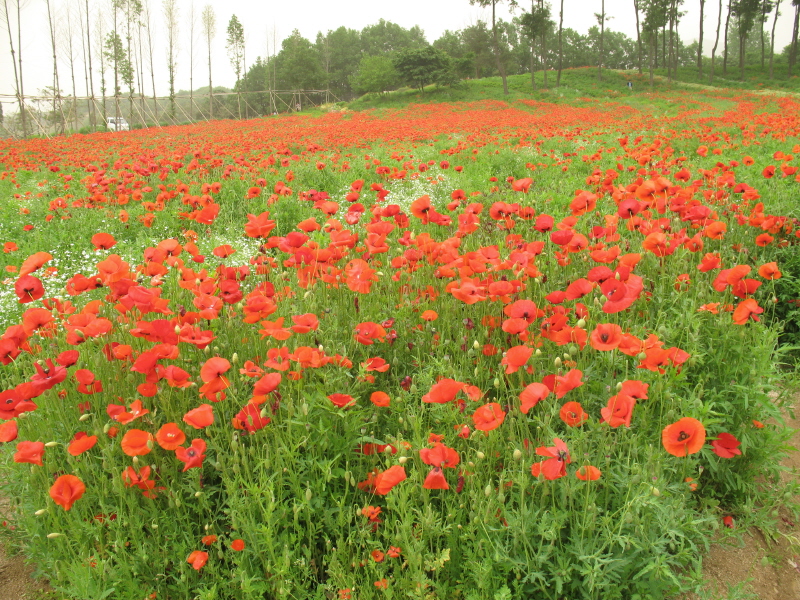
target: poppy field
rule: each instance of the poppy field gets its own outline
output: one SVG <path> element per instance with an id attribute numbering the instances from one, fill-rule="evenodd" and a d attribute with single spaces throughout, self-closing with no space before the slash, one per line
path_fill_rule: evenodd
<path id="1" fill-rule="evenodd" d="M 5 526 L 56 589 L 73 598 L 160 599 L 294 598 L 343 599 L 638 599 L 667 597 L 696 585 L 700 557 L 714 531 L 768 513 L 785 497 L 778 470 L 787 435 L 781 426 L 775 354 L 779 335 L 800 304 L 791 294 L 800 242 L 800 106 L 796 99 L 694 91 L 659 94 L 659 114 L 612 101 L 572 104 L 530 100 L 415 105 L 400 109 L 291 116 L 41 140 L 0 141 L 0 261 L 0 482 L 18 517 Z"/>

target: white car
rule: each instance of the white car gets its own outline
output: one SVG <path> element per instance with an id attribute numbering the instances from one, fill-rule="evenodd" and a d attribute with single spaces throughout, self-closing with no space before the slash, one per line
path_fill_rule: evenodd
<path id="1" fill-rule="evenodd" d="M 117 118 L 113 117 L 107 117 L 106 125 L 109 130 L 114 131 L 129 131 L 129 125 L 125 119 L 121 117 Z"/>

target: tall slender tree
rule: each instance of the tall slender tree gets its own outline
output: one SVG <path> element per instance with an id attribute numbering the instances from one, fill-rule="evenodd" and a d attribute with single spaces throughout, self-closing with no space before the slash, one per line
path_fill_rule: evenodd
<path id="1" fill-rule="evenodd" d="M 94 93 L 92 61 L 91 40 L 90 16 L 89 5 L 89 0 L 85 0 L 86 31 L 85 31 L 88 62 L 89 84 L 89 95 L 91 99 L 90 121 L 93 132 L 97 126 L 96 119 L 96 110 Z"/>
<path id="2" fill-rule="evenodd" d="M 719 41 L 722 17 L 722 0 L 719 0 L 718 15 L 718 20 L 716 29 L 716 33 L 715 42 L 712 50 L 711 61 L 710 73 L 709 78 L 709 85 L 713 84 L 712 83 L 715 72 L 715 57 L 718 46 Z"/>
<path id="3" fill-rule="evenodd" d="M 733 15 L 737 18 L 739 39 L 739 55 L 740 79 L 744 82 L 745 72 L 745 48 L 748 36 L 761 16 L 762 6 L 762 0 L 736 0 L 732 8 Z"/>
<path id="4" fill-rule="evenodd" d="M 602 66 L 604 58 L 604 34 L 606 17 L 605 10 L 605 0 L 601 0 L 601 13 L 594 13 L 600 27 L 599 53 L 598 64 L 598 81 L 602 80 Z"/>
<path id="5" fill-rule="evenodd" d="M 640 24 L 639 9 L 639 0 L 633 0 L 636 19 L 637 47 L 637 59 L 639 75 L 642 76 L 642 59 L 641 36 Z"/>
<path id="6" fill-rule="evenodd" d="M 206 40 L 208 53 L 209 96 L 209 114 L 211 119 L 213 119 L 213 96 L 211 59 L 212 59 L 211 49 L 212 41 L 216 33 L 216 18 L 214 10 L 211 5 L 205 5 L 201 18 L 202 22 L 204 36 Z"/>
<path id="7" fill-rule="evenodd" d="M 63 34 L 63 42 L 66 46 L 67 56 L 70 70 L 70 74 L 72 86 L 72 99 L 70 105 L 71 109 L 69 115 L 72 119 L 74 132 L 78 130 L 78 118 L 77 91 L 75 77 L 75 64 L 77 48 L 74 42 L 73 15 L 73 7 L 68 4 L 64 7 L 66 22 L 66 28 L 62 30 Z"/>
<path id="8" fill-rule="evenodd" d="M 563 46 L 562 42 L 563 24 L 564 0 L 560 0 L 559 22 L 558 39 L 559 48 L 558 53 L 558 59 L 559 61 L 558 66 L 557 83 L 557 87 L 560 87 L 561 76 L 563 64 Z"/>
<path id="9" fill-rule="evenodd" d="M 724 34 L 724 38 L 723 75 L 727 75 L 727 70 L 729 38 L 729 28 L 733 5 L 733 0 L 728 0 L 728 7 L 726 20 Z"/>
<path id="10" fill-rule="evenodd" d="M 149 0 L 145 0 L 143 4 L 143 25 L 146 29 L 147 34 L 149 69 L 151 79 L 152 91 L 153 108 L 156 124 L 159 124 L 159 109 L 158 105 L 155 81 L 154 66 L 153 21 L 151 12 L 151 8 Z M 142 86 L 142 94 L 145 93 Z"/>
<path id="11" fill-rule="evenodd" d="M 496 5 L 504 0 L 470 0 L 470 4 L 476 4 L 482 7 L 491 6 L 492 12 L 492 44 L 496 65 L 502 79 L 504 94 L 507 95 L 509 94 L 506 70 L 501 54 L 496 19 Z M 508 0 L 509 5 L 513 7 L 517 5 L 517 0 Z"/>
<path id="12" fill-rule="evenodd" d="M 770 50 L 769 73 L 769 77 L 772 81 L 774 75 L 773 70 L 774 47 L 775 43 L 775 31 L 777 20 L 779 13 L 780 4 L 782 0 L 776 0 L 775 11 L 771 33 L 770 40 Z"/>
<path id="13" fill-rule="evenodd" d="M 702 79 L 702 57 L 703 45 L 704 23 L 704 9 L 706 0 L 699 0 L 700 2 L 699 36 L 698 42 L 697 57 L 698 76 Z"/>
<path id="14" fill-rule="evenodd" d="M 15 92 L 17 98 L 20 115 L 20 121 L 22 128 L 22 133 L 23 137 L 27 137 L 26 114 L 23 92 L 23 87 L 21 73 L 21 59 L 20 62 L 20 68 L 18 72 L 15 60 L 15 50 L 9 9 L 8 8 L 8 0 L 4 0 L 4 16 L 6 23 L 6 27 L 8 32 L 12 64 L 14 68 Z M 17 0 L 18 7 L 20 0 Z"/>
<path id="15" fill-rule="evenodd" d="M 798 39 L 798 33 L 800 26 L 800 0 L 792 0 L 792 5 L 795 9 L 792 34 L 792 39 L 790 45 L 790 49 L 788 65 L 788 74 L 790 78 L 792 74 L 792 68 L 796 62 Z M 20 82 L 21 80 L 21 68 L 20 70 Z"/>
<path id="16" fill-rule="evenodd" d="M 54 91 L 52 110 L 54 124 L 56 124 L 56 129 L 57 133 L 63 133 L 64 129 L 64 120 L 57 117 L 58 113 L 63 112 L 61 109 L 61 92 L 58 71 L 58 67 L 56 47 L 56 38 L 54 16 L 51 7 L 50 0 L 46 0 L 47 11 L 50 34 L 53 63 L 53 93 Z"/>
<path id="17" fill-rule="evenodd" d="M 195 55 L 196 27 L 197 23 L 194 0 L 190 1 L 189 16 L 189 25 L 188 29 L 189 35 L 189 76 L 190 88 L 189 92 L 190 100 L 190 106 L 189 115 L 193 120 L 194 116 L 193 91 L 193 78 Z"/>
<path id="18" fill-rule="evenodd" d="M 164 23 L 167 33 L 167 60 L 169 88 L 170 112 L 169 110 L 170 119 L 174 121 L 175 117 L 175 88 L 176 64 L 178 29 L 178 11 L 177 0 L 163 0 L 163 11 Z"/>
<path id="19" fill-rule="evenodd" d="M 237 99 L 239 118 L 241 119 L 240 81 L 243 68 L 244 49 L 245 43 L 243 26 L 236 15 L 233 14 L 228 24 L 226 33 L 227 33 L 226 47 L 231 65 L 233 67 L 236 78 Z"/>

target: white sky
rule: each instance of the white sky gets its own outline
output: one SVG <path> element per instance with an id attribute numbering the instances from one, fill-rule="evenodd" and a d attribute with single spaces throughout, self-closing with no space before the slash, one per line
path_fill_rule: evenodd
<path id="1" fill-rule="evenodd" d="M 491 10 L 469 5 L 468 0 L 404 0 L 390 3 L 371 0 L 291 0 L 284 2 L 255 2 L 251 0 L 193 0 L 198 18 L 194 81 L 195 89 L 207 82 L 206 50 L 200 38 L 201 29 L 199 15 L 205 5 L 210 4 L 216 13 L 217 31 L 213 44 L 212 74 L 214 85 L 233 86 L 235 79 L 225 51 L 225 30 L 231 15 L 236 14 L 244 27 L 246 38 L 246 60 L 250 65 L 258 55 L 265 56 L 268 42 L 272 48 L 273 28 L 277 36 L 277 45 L 295 29 L 313 42 L 318 31 L 333 30 L 343 25 L 358 30 L 383 18 L 407 28 L 418 25 L 423 29 L 429 42 L 436 40 L 444 30 L 459 30 L 480 20 L 490 21 Z M 25 94 L 30 95 L 53 82 L 52 55 L 45 2 L 41 0 L 22 0 L 22 50 Z M 564 26 L 584 33 L 597 22 L 593 14 L 600 11 L 601 0 L 564 0 Z M 189 36 L 188 15 L 192 0 L 178 0 L 180 28 L 176 89 L 189 89 Z M 611 18 L 608 27 L 635 39 L 636 31 L 632 0 L 606 0 L 606 12 Z M 153 29 L 155 42 L 154 58 L 157 95 L 166 95 L 168 88 L 166 69 L 166 39 L 164 28 L 156 22 Z M 14 94 L 14 83 L 8 36 L 4 20 L 0 25 L 0 94 Z M 686 13 L 679 26 L 682 41 L 690 43 L 698 38 L 699 0 L 686 0 L 683 9 Z M 776 53 L 790 42 L 793 11 L 790 0 L 783 0 L 776 30 Z M 719 0 L 707 0 L 704 39 L 707 55 L 713 44 Z M 68 6 L 76 12 L 76 4 L 85 0 L 51 0 L 57 19 L 57 28 L 66 26 L 66 11 Z M 59 75 L 63 92 L 71 95 L 72 87 L 65 51 L 59 50 Z M 91 24 L 93 29 L 99 14 L 110 16 L 110 0 L 90 0 Z M 82 57 L 75 63 L 77 96 L 86 95 Z M 142 0 L 150 3 L 155 22 L 162 16 L 162 0 Z M 145 94 L 152 94 L 147 58 L 145 64 Z M 505 2 L 498 6 L 498 18 L 511 18 Z M 552 0 L 554 16 L 557 22 L 559 0 Z M 6 0 L 14 16 L 16 0 Z M 95 73 L 95 93 L 99 94 L 98 77 Z M 16 20 L 12 17 L 12 28 L 15 32 L 16 50 Z M 81 57 L 80 45 L 75 52 Z M 528 0 L 521 0 L 526 9 Z"/>

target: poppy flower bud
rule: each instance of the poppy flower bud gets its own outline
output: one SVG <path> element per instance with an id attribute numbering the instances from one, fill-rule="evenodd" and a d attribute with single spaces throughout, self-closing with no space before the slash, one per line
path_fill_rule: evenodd
<path id="1" fill-rule="evenodd" d="M 481 460 L 485 458 L 485 454 L 483 452 L 479 451 L 476 453 L 476 457 Z"/>
<path id="2" fill-rule="evenodd" d="M 60 443 L 56 442 L 52 441 L 54 442 L 48 442 L 43 445 L 48 448 L 58 446 L 59 444 Z"/>
<path id="3" fill-rule="evenodd" d="M 198 497 L 202 496 L 203 492 L 199 491 L 198 491 L 193 495 L 197 498 L 200 498 Z"/>
<path id="4" fill-rule="evenodd" d="M 311 295 L 312 291 L 310 290 L 306 292 L 303 297 L 306 299 Z"/>
<path id="5" fill-rule="evenodd" d="M 561 357 L 556 357 L 554 361 L 554 364 L 557 369 L 560 369 L 562 365 L 562 362 Z"/>
<path id="6" fill-rule="evenodd" d="M 474 376 L 477 377 L 479 373 L 479 369 L 477 366 L 474 370 Z M 23 415 L 27 414 L 28 413 L 23 413 Z"/>
<path id="7" fill-rule="evenodd" d="M 404 421 L 403 417 L 399 417 L 398 419 L 398 423 L 403 425 Z"/>
<path id="8" fill-rule="evenodd" d="M 307 502 L 310 502 L 313 496 L 313 493 L 310 488 L 307 488 L 305 492 L 305 498 Z"/>
<path id="9" fill-rule="evenodd" d="M 643 361 L 647 358 L 647 356 L 645 352 L 640 352 L 636 357 L 638 360 Z"/>
<path id="10" fill-rule="evenodd" d="M 480 344 L 476 339 L 473 343 L 473 348 L 476 350 L 480 348 Z"/>
<path id="11" fill-rule="evenodd" d="M 264 419 L 267 415 L 267 411 L 266 407 L 262 409 L 259 414 L 260 418 Z"/>
<path id="12" fill-rule="evenodd" d="M 34 512 L 35 517 L 36 516 L 40 516 L 48 511 L 45 509 L 41 509 Z"/>
<path id="13" fill-rule="evenodd" d="M 408 462 L 408 457 L 404 456 L 403 456 L 398 459 L 398 462 L 402 465 L 406 464 L 407 460 Z"/>
<path id="14" fill-rule="evenodd" d="M 322 344 L 321 344 L 317 346 L 319 347 L 318 348 L 319 352 L 324 352 L 324 348 Z"/>
<path id="15" fill-rule="evenodd" d="M 177 334 L 175 335 L 180 334 L 181 330 L 181 326 L 180 328 L 177 324 L 174 328 L 174 333 Z"/>
<path id="16" fill-rule="evenodd" d="M 651 487 L 651 492 L 653 496 L 659 497 L 660 495 L 661 494 L 659 489 L 655 487 Z"/>
<path id="17" fill-rule="evenodd" d="M 234 353 L 231 358 L 231 363 L 233 364 L 237 364 L 238 362 L 239 356 L 238 358 L 238 353 Z"/>
<path id="18" fill-rule="evenodd" d="M 135 467 L 136 466 L 137 466 L 139 462 L 138 456 L 134 456 L 132 461 Z"/>
<path id="19" fill-rule="evenodd" d="M 307 417 L 309 409 L 308 404 L 304 402 L 301 406 L 301 411 L 305 417 L 306 415 Z"/>
<path id="20" fill-rule="evenodd" d="M 776 296 L 774 294 L 771 300 L 773 304 L 774 303 L 777 304 L 778 302 L 778 300 Z"/>
<path id="21" fill-rule="evenodd" d="M 79 421 L 83 422 L 86 421 L 91 418 L 91 414 L 87 413 L 85 414 L 84 414 L 79 417 Z"/>
<path id="22" fill-rule="evenodd" d="M 210 348 L 209 346 L 205 346 L 205 348 L 203 350 L 205 354 L 209 354 L 210 352 Z"/>
<path id="23" fill-rule="evenodd" d="M 517 448 L 517 449 L 514 450 L 513 455 L 513 459 L 517 461 L 521 460 L 522 456 L 522 454 L 521 450 Z"/>
<path id="24" fill-rule="evenodd" d="M 580 328 L 584 328 L 586 326 L 586 322 L 585 319 L 582 318 L 577 321 L 576 326 Z"/>
<path id="25" fill-rule="evenodd" d="M 593 301 L 594 305 L 599 307 L 600 305 L 600 301 L 598 297 L 594 297 Z"/>
<path id="26" fill-rule="evenodd" d="M 151 524 L 151 528 L 154 529 L 158 529 L 158 524 L 154 522 L 152 523 Z"/>
<path id="27" fill-rule="evenodd" d="M 495 377 L 493 381 L 493 384 L 495 388 L 499 388 L 500 386 L 500 382 L 499 378 Z"/>
<path id="28" fill-rule="evenodd" d="M 577 345 L 571 345 L 569 348 L 569 354 L 572 356 L 576 356 L 574 355 L 578 354 L 579 349 Z"/>
<path id="29" fill-rule="evenodd" d="M 104 425 L 103 430 L 104 434 L 107 434 L 112 425 L 109 423 L 108 423 Z"/>
<path id="30" fill-rule="evenodd" d="M 567 352 L 566 352 L 562 354 L 564 360 L 570 360 L 571 358 L 571 354 Z"/>
<path id="31" fill-rule="evenodd" d="M 484 493 L 486 497 L 489 497 L 490 496 L 492 492 L 492 488 L 491 484 L 487 484 L 485 488 L 484 489 Z"/>
<path id="32" fill-rule="evenodd" d="M 46 537 L 49 539 L 54 539 L 59 537 L 63 535 L 62 533 L 54 532 L 53 533 L 49 533 Z"/>
<path id="33" fill-rule="evenodd" d="M 542 354 L 541 350 L 537 348 L 534 353 L 535 356 L 541 356 Z"/>
<path id="34" fill-rule="evenodd" d="M 619 392 L 621 391 L 623 387 L 623 383 L 622 382 L 618 382 L 616 385 L 616 391 Z"/>
<path id="35" fill-rule="evenodd" d="M 620 273 L 618 272 L 615 273 L 615 278 L 616 280 L 620 280 Z"/>
<path id="36" fill-rule="evenodd" d="M 146 443 L 147 448 L 151 451 L 154 445 L 152 439 L 148 439 L 148 440 Z"/>

